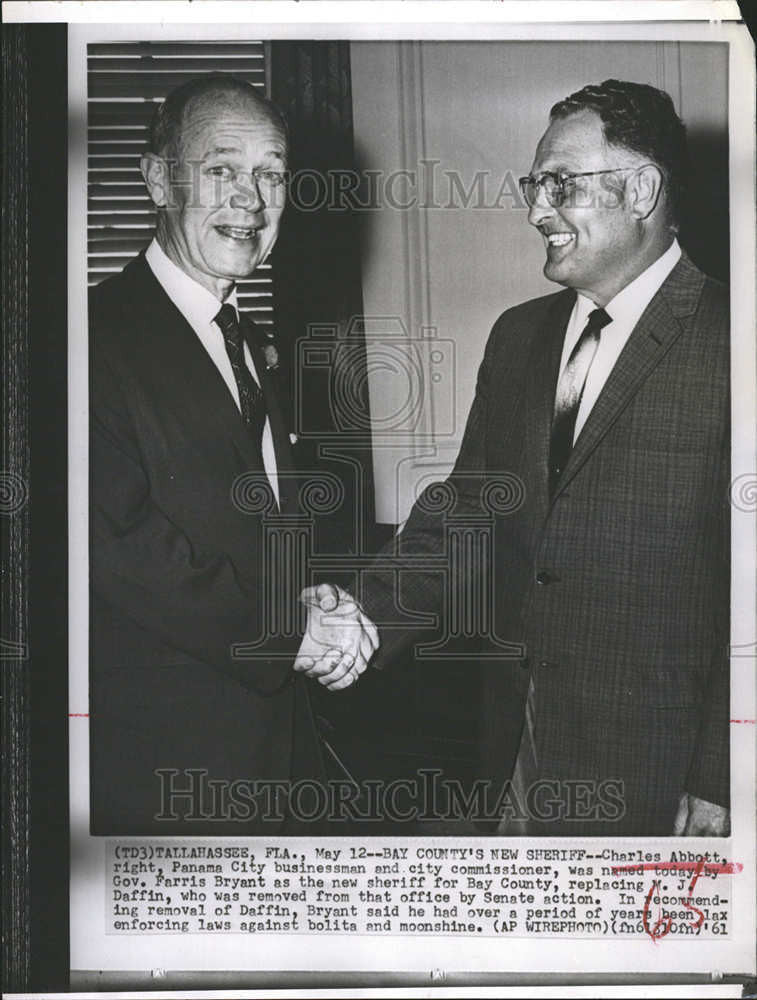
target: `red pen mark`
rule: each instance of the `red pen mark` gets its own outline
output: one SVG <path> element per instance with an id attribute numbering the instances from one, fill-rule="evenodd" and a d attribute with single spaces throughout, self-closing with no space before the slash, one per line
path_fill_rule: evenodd
<path id="1" fill-rule="evenodd" d="M 666 935 L 670 930 L 672 922 L 672 917 L 662 912 L 651 929 L 649 925 L 649 913 L 650 905 L 653 895 L 660 892 L 660 884 L 659 880 L 655 880 L 652 884 L 646 898 L 643 910 L 642 920 L 645 931 L 651 938 L 655 942 Z"/>
<path id="2" fill-rule="evenodd" d="M 625 872 L 654 871 L 689 871 L 715 875 L 722 874 L 734 874 L 742 871 L 744 866 L 740 863 L 725 863 L 721 864 L 704 862 L 701 857 L 697 862 L 664 862 L 642 863 L 618 866 L 613 866 L 612 870 L 614 874 Z"/>
<path id="3" fill-rule="evenodd" d="M 689 886 L 688 895 L 686 898 L 682 898 L 682 902 L 685 908 L 699 914 L 698 918 L 694 925 L 695 929 L 701 927 L 704 921 L 704 913 L 697 907 L 693 905 L 692 899 L 692 895 L 694 887 L 699 878 L 702 873 L 704 866 L 704 860 L 700 857 L 699 861 L 696 868 L 694 876 Z"/>
<path id="4" fill-rule="evenodd" d="M 698 915 L 692 926 L 698 930 L 704 923 L 705 913 L 692 902 L 693 890 L 702 874 L 717 876 L 721 874 L 733 874 L 743 871 L 742 863 L 708 863 L 701 857 L 695 862 L 658 862 L 613 866 L 612 870 L 615 875 L 622 872 L 663 871 L 689 871 L 693 872 L 687 895 L 680 897 L 683 907 Z M 655 894 L 660 895 L 660 880 L 656 879 L 652 884 L 645 900 L 642 917 L 643 926 L 645 931 L 655 943 L 670 932 L 673 918 L 662 910 L 652 927 L 649 920 L 650 907 Z"/>
<path id="5" fill-rule="evenodd" d="M 732 719 L 729 721 L 733 724 L 751 724 L 753 725 L 757 723 L 757 720 L 753 719 Z"/>
<path id="6" fill-rule="evenodd" d="M 733 875 L 744 870 L 744 866 L 737 861 L 731 862 L 721 865 L 700 858 L 699 861 L 653 861 L 630 865 L 614 865 L 612 870 L 614 875 L 624 872 L 698 872 L 705 875 Z"/>
<path id="7" fill-rule="evenodd" d="M 89 718 L 89 713 L 68 713 L 68 717 L 71 718 L 80 717 L 85 718 Z"/>

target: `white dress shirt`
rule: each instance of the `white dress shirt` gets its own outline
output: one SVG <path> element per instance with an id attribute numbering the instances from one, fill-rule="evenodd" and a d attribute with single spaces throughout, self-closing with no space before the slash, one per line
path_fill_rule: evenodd
<path id="1" fill-rule="evenodd" d="M 223 303 L 170 260 L 154 238 L 145 253 L 145 258 L 154 275 L 172 302 L 177 307 L 194 331 L 224 380 L 237 407 L 241 413 L 237 383 L 226 349 L 222 332 L 214 320 Z M 266 416 L 262 439 L 262 454 L 265 471 L 278 505 L 279 497 L 276 462 L 270 423 Z M 246 365 L 256 382 L 261 385 L 248 345 L 244 343 L 244 354 Z M 237 296 L 234 288 L 226 301 L 238 312 Z"/>
<path id="2" fill-rule="evenodd" d="M 602 329 L 597 350 L 587 376 L 576 420 L 573 438 L 575 442 L 598 397 L 641 315 L 681 257 L 681 248 L 675 238 L 671 245 L 658 259 L 604 306 L 612 321 Z M 583 295 L 579 294 L 570 317 L 565 336 L 560 366 L 562 372 L 585 326 L 590 312 L 597 308 L 596 304 Z"/>

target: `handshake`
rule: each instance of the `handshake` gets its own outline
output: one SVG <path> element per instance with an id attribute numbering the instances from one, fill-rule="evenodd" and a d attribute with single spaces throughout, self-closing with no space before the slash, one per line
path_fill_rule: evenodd
<path id="1" fill-rule="evenodd" d="M 315 678 L 330 690 L 339 690 L 354 684 L 365 670 L 379 643 L 377 629 L 354 598 L 340 587 L 328 583 L 303 589 L 299 600 L 309 609 L 305 634 L 294 662 L 294 670 Z"/>

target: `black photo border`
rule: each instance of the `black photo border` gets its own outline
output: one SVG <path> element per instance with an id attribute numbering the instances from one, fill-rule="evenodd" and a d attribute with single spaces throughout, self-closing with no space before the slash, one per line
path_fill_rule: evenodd
<path id="1" fill-rule="evenodd" d="M 2 710 L 3 716 L 2 849 L 3 988 L 6 992 L 68 990 L 69 968 L 68 874 L 69 870 L 68 798 L 67 641 L 67 30 L 66 24 L 5 24 L 2 31 L 3 117 L 2 289 L 3 368 L 2 557 L 5 578 L 2 593 Z"/>

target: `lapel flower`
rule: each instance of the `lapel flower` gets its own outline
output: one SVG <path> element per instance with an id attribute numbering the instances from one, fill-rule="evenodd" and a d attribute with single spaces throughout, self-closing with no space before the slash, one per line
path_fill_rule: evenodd
<path id="1" fill-rule="evenodd" d="M 245 316 L 244 322 L 248 333 L 248 341 L 251 351 L 253 344 L 261 352 L 268 372 L 277 372 L 280 364 L 279 353 L 275 343 L 275 335 L 273 331 L 265 331 L 253 322 L 249 317 Z"/>
<path id="2" fill-rule="evenodd" d="M 268 371 L 276 371 L 279 367 L 279 358 L 278 351 L 273 340 L 273 333 L 267 335 L 268 339 L 262 344 L 262 351 Z"/>

